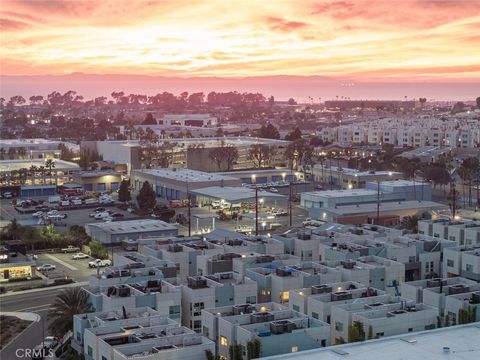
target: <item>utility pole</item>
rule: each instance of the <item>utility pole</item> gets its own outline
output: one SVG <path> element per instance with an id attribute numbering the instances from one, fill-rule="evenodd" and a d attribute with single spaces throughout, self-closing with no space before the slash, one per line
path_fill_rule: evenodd
<path id="1" fill-rule="evenodd" d="M 454 180 L 453 182 L 453 178 L 450 184 L 451 189 L 452 205 L 451 209 L 452 213 L 452 218 L 454 221 L 456 214 L 456 190 Z"/>
<path id="2" fill-rule="evenodd" d="M 189 185 L 188 178 L 186 182 L 187 200 L 188 204 L 187 205 L 188 226 L 188 236 L 191 237 L 191 202 L 189 189 Z"/>
<path id="3" fill-rule="evenodd" d="M 379 225 L 380 211 L 380 182 L 378 179 L 377 184 L 377 206 L 376 221 L 376 225 Z"/>
<path id="4" fill-rule="evenodd" d="M 255 235 L 258 236 L 258 188 L 256 182 L 255 185 Z"/>
<path id="5" fill-rule="evenodd" d="M 289 208 L 289 226 L 292 227 L 292 200 L 293 195 L 292 190 L 293 172 L 293 169 L 291 169 L 291 173 L 289 183 L 289 204 L 288 202 Z"/>

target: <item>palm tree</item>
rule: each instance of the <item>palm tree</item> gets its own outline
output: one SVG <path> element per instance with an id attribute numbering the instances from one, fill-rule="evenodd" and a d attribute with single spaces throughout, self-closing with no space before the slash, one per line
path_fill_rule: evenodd
<path id="1" fill-rule="evenodd" d="M 19 158 L 24 159 L 26 154 L 26 150 L 25 147 L 19 147 L 17 151 Z"/>
<path id="2" fill-rule="evenodd" d="M 38 171 L 38 172 L 40 175 L 42 179 L 42 184 L 45 184 L 46 182 L 45 176 L 46 170 L 45 166 L 42 165 L 37 167 Z"/>
<path id="3" fill-rule="evenodd" d="M 36 176 L 37 170 L 38 172 L 38 167 L 34 165 L 30 165 L 32 166 L 29 169 L 30 175 L 32 178 L 32 184 L 35 185 Z"/>
<path id="4" fill-rule="evenodd" d="M 50 310 L 48 315 L 51 321 L 48 327 L 53 336 L 61 337 L 64 336 L 67 332 L 73 328 L 73 316 L 77 314 L 81 314 L 93 311 L 88 295 L 81 287 L 74 287 L 63 290 L 54 300 L 52 309 Z"/>
<path id="5" fill-rule="evenodd" d="M 45 161 L 45 167 L 49 169 L 50 184 L 52 184 L 52 168 L 56 167 L 55 166 L 55 162 L 50 158 Z"/>
<path id="6" fill-rule="evenodd" d="M 407 216 L 401 219 L 401 227 L 414 233 L 417 233 L 418 231 L 418 223 L 419 219 L 418 216 L 415 215 L 411 216 Z"/>

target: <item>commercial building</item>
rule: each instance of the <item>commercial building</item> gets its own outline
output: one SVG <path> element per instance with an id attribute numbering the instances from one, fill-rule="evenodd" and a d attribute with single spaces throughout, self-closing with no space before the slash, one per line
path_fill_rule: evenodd
<path id="1" fill-rule="evenodd" d="M 0 160 L 0 185 L 26 185 L 40 188 L 46 185 L 61 185 L 70 182 L 74 173 L 80 172 L 80 168 L 78 164 L 58 159 L 53 159 L 53 164 L 51 170 L 47 166 L 45 159 L 28 159 L 23 160 Z"/>
<path id="2" fill-rule="evenodd" d="M 365 188 L 367 183 L 370 182 L 401 180 L 405 177 L 402 173 L 393 171 L 360 171 L 355 169 L 345 168 L 323 164 L 315 164 L 312 171 L 316 182 L 331 184 L 342 189 L 352 189 Z"/>
<path id="3" fill-rule="evenodd" d="M 285 165 L 284 150 L 289 141 L 271 139 L 247 137 L 209 137 L 207 138 L 188 138 L 162 139 L 153 145 L 168 149 L 170 160 L 170 167 L 186 167 L 193 170 L 213 172 L 256 167 L 249 155 L 249 151 L 253 145 L 263 145 L 269 147 L 273 156 L 264 159 L 260 167 Z M 116 164 L 123 164 L 127 166 L 127 170 L 145 168 L 146 162 L 142 158 L 142 153 L 145 143 L 139 140 L 132 140 L 108 141 L 85 141 L 81 142 L 81 148 L 98 152 L 104 161 Z M 223 147 L 235 147 L 238 152 L 238 158 L 232 166 L 223 161 L 219 164 L 211 159 L 211 151 Z"/>
<path id="4" fill-rule="evenodd" d="M 234 177 L 181 168 L 175 168 L 171 169 L 165 168 L 158 168 L 156 169 L 139 169 L 131 171 L 131 184 L 136 191 L 139 191 L 145 181 L 149 182 L 158 197 L 166 198 L 167 200 L 186 199 L 189 193 L 200 188 L 217 187 L 234 187 L 242 185 L 240 180 Z"/>
<path id="5" fill-rule="evenodd" d="M 182 324 L 192 329 L 197 332 L 201 332 L 201 313 L 203 309 L 213 308 L 217 306 L 224 306 L 238 304 L 252 304 L 257 303 L 257 284 L 248 278 L 231 272 L 219 273 L 212 275 L 189 277 L 186 285 L 182 286 L 182 307 L 184 310 L 182 314 Z"/>
<path id="6" fill-rule="evenodd" d="M 321 348 L 313 350 L 294 353 L 286 353 L 282 355 L 265 358 L 269 360 L 338 360 L 347 356 L 349 360 L 381 359 L 386 356 L 391 360 L 417 359 L 434 360 L 447 357 L 451 360 L 464 360 L 469 359 L 478 352 L 478 339 L 480 335 L 480 328 L 478 323 L 405 334 L 359 343 L 340 345 L 323 349 Z"/>
<path id="7" fill-rule="evenodd" d="M 118 190 L 121 182 L 123 178 L 123 174 L 115 171 L 90 171 L 86 172 L 80 172 L 72 175 L 72 180 L 76 183 L 81 185 L 84 191 L 95 192 L 113 192 Z"/>
<path id="8" fill-rule="evenodd" d="M 94 223 L 85 224 L 86 233 L 94 239 L 105 245 L 116 245 L 121 244 L 122 240 L 128 239 L 135 240 L 140 238 L 166 236 L 176 236 L 178 233 L 178 228 L 174 225 L 158 220 L 143 219 L 139 220 L 121 221 L 116 222 Z"/>
<path id="9" fill-rule="evenodd" d="M 59 146 L 63 145 L 75 152 L 79 153 L 79 146 L 75 144 L 62 141 L 38 138 L 32 139 L 0 139 L 0 145 L 2 160 L 7 158 L 12 159 L 35 159 L 58 158 L 61 153 Z"/>
<path id="10" fill-rule="evenodd" d="M 305 315 L 287 308 L 275 303 L 260 303 L 255 305 L 249 304 L 213 308 L 202 311 L 202 323 L 203 335 L 216 342 L 217 346 L 217 356 L 226 360 L 229 356 L 229 347 L 236 344 L 240 346 L 243 358 L 252 357 L 260 357 L 301 351 L 330 345 L 330 326 L 322 321 L 310 318 Z M 258 354 L 253 354 L 251 344 L 255 341 L 259 342 Z"/>
<path id="11" fill-rule="evenodd" d="M 35 268 L 36 262 L 33 257 L 16 251 L 9 246 L 5 246 L 1 245 L 0 248 L 0 283 L 11 279 L 15 279 L 28 278 L 34 276 L 35 272 Z"/>

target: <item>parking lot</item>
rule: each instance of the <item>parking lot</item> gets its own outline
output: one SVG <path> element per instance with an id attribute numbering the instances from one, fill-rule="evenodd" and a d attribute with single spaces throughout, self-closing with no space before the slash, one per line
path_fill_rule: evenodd
<path id="1" fill-rule="evenodd" d="M 52 279 L 66 277 L 72 278 L 77 282 L 87 281 L 92 274 L 96 274 L 97 270 L 94 268 L 89 268 L 88 263 L 94 259 L 90 257 L 76 260 L 72 259 L 73 253 L 43 253 L 38 255 L 37 266 L 45 264 L 56 265 L 56 270 L 41 273 Z"/>

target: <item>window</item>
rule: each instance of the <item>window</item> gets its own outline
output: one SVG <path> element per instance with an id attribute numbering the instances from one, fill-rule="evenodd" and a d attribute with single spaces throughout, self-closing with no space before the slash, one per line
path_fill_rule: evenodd
<path id="1" fill-rule="evenodd" d="M 102 355 L 102 360 L 108 360 L 107 357 L 103 356 Z"/>
<path id="2" fill-rule="evenodd" d="M 380 332 L 375 334 L 377 335 L 375 336 L 379 337 L 384 336 L 384 332 Z"/>
<path id="3" fill-rule="evenodd" d="M 454 267 L 454 261 L 450 259 L 447 259 L 447 266 L 450 267 Z"/>
<path id="4" fill-rule="evenodd" d="M 425 330 L 428 330 L 435 329 L 436 325 L 435 327 L 435 324 L 429 324 L 431 325 L 426 325 L 425 328 Z"/>
<path id="5" fill-rule="evenodd" d="M 294 352 L 298 352 L 298 346 L 292 346 L 291 349 L 292 354 Z"/>
<path id="6" fill-rule="evenodd" d="M 336 321 L 335 326 L 336 331 L 343 331 L 343 323 L 339 322 L 337 322 Z"/>
<path id="7" fill-rule="evenodd" d="M 466 264 L 466 271 L 471 272 L 473 272 L 473 265 L 471 264 Z"/>
<path id="8" fill-rule="evenodd" d="M 180 317 L 181 313 L 180 309 L 180 305 L 169 306 L 169 317 L 172 318 L 176 318 Z"/>
<path id="9" fill-rule="evenodd" d="M 321 341 L 321 345 L 322 347 L 326 347 L 326 340 L 324 339 L 322 340 Z"/>
<path id="10" fill-rule="evenodd" d="M 409 328 L 408 331 L 408 332 L 412 332 L 413 330 L 413 328 Z"/>
<path id="11" fill-rule="evenodd" d="M 299 306 L 295 304 L 293 304 L 292 308 L 293 310 L 298 312 L 299 310 L 300 312 Z"/>
<path id="12" fill-rule="evenodd" d="M 289 291 L 284 291 L 280 293 L 280 296 L 281 302 L 288 302 L 289 300 Z"/>
<path id="13" fill-rule="evenodd" d="M 222 336 L 220 336 L 220 345 L 227 347 L 228 347 L 228 341 L 226 337 Z"/>
<path id="14" fill-rule="evenodd" d="M 195 320 L 193 323 L 193 330 L 197 331 L 195 332 L 200 332 L 201 328 L 201 320 Z"/>
<path id="15" fill-rule="evenodd" d="M 87 348 L 87 352 L 89 356 L 93 356 L 93 350 L 91 346 L 88 346 Z"/>
<path id="16" fill-rule="evenodd" d="M 81 342 L 81 332 L 78 332 L 77 330 L 76 338 L 78 342 Z"/>
<path id="17" fill-rule="evenodd" d="M 249 304 L 255 304 L 256 302 L 256 296 L 247 296 L 246 299 L 246 303 Z"/>
<path id="18" fill-rule="evenodd" d="M 313 317 L 311 318 L 319 319 L 319 314 L 315 312 L 312 312 L 311 316 Z"/>
<path id="19" fill-rule="evenodd" d="M 208 337 L 209 335 L 209 331 L 208 327 L 204 326 L 202 327 L 203 331 L 202 329 L 203 336 Z"/>

